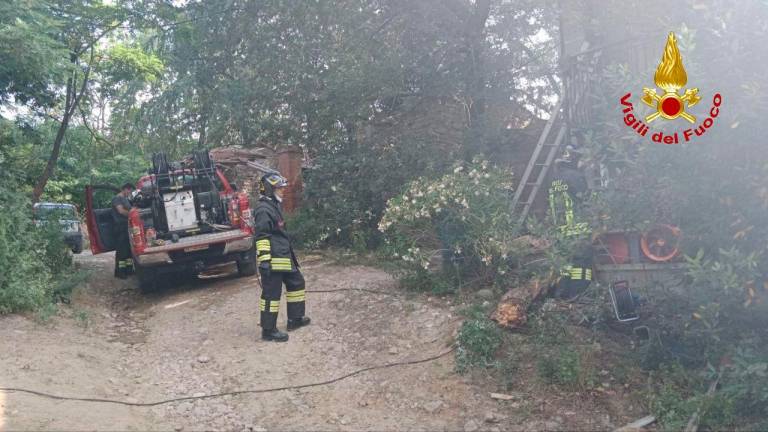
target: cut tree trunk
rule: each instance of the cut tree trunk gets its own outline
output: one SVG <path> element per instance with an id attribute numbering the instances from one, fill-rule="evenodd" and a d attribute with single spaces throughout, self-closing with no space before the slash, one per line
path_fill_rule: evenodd
<path id="1" fill-rule="evenodd" d="M 549 289 L 555 280 L 555 275 L 551 274 L 547 277 L 530 279 L 526 284 L 510 289 L 501 299 L 490 318 L 495 321 L 502 327 L 510 329 L 520 328 L 526 324 L 528 309 L 533 302 L 548 294 Z M 513 243 L 517 249 L 530 251 L 528 258 L 533 259 L 540 255 L 550 245 L 546 240 L 527 235 L 515 239 Z"/>
<path id="2" fill-rule="evenodd" d="M 491 315 L 491 319 L 496 322 L 501 326 L 508 329 L 514 329 L 522 327 L 527 323 L 528 308 L 533 302 L 547 294 L 554 279 L 550 278 L 536 278 L 529 280 L 526 285 L 509 290 L 501 299 L 496 309 Z"/>

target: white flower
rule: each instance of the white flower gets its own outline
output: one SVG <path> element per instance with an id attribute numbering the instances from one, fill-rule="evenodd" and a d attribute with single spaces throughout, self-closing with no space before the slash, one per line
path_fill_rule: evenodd
<path id="1" fill-rule="evenodd" d="M 337 234 L 341 232 L 341 229 L 339 228 L 337 228 L 336 231 Z"/>
<path id="2" fill-rule="evenodd" d="M 334 192 L 338 191 L 337 190 L 337 188 L 335 185 L 331 187 L 331 190 Z"/>
<path id="3" fill-rule="evenodd" d="M 464 168 L 460 166 L 454 169 L 454 173 L 458 173 L 462 171 L 463 169 Z"/>

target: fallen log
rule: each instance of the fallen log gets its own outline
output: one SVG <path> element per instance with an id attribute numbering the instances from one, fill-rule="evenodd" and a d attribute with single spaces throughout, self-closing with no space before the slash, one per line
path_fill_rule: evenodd
<path id="1" fill-rule="evenodd" d="M 527 322 L 528 309 L 532 303 L 542 297 L 547 295 L 550 287 L 554 281 L 554 273 L 548 276 L 530 279 L 524 284 L 510 289 L 500 300 L 490 318 L 502 327 L 509 329 L 515 329 L 524 326 Z M 511 241 L 514 249 L 524 252 L 527 263 L 545 260 L 542 256 L 544 251 L 552 245 L 548 240 L 530 235 L 523 235 Z"/>
<path id="2" fill-rule="evenodd" d="M 523 235 L 525 236 L 518 237 L 512 240 L 512 245 L 515 249 L 522 250 L 528 250 L 530 255 L 538 254 L 542 252 L 551 246 L 551 244 L 548 240 L 530 235 Z"/>
<path id="3" fill-rule="evenodd" d="M 527 323 L 527 314 L 529 306 L 538 299 L 546 295 L 553 281 L 552 277 L 545 278 L 533 278 L 521 287 L 512 288 L 501 298 L 497 307 L 490 318 L 504 328 L 511 329 L 519 328 L 523 326 Z"/>

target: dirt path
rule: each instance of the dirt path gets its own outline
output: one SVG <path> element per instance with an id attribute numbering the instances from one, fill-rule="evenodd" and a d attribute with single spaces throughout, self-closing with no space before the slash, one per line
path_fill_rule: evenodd
<path id="1" fill-rule="evenodd" d="M 133 281 L 116 281 L 110 277 L 111 255 L 78 257 L 82 270 L 94 272 L 89 284 L 76 295 L 72 305 L 46 325 L 27 317 L 15 316 L 0 318 L 0 339 L 4 340 L 0 358 L 0 384 L 28 388 L 62 395 L 107 398 L 142 402 L 236 390 L 302 384 L 331 379 L 361 368 L 401 360 L 421 359 L 445 351 L 460 321 L 450 308 L 397 292 L 393 280 L 384 272 L 364 267 L 337 268 L 318 262 L 305 265 L 308 291 L 360 287 L 396 292 L 395 296 L 358 292 L 308 293 L 308 313 L 314 320 L 311 326 L 292 333 L 289 344 L 259 342 L 256 307 L 259 292 L 257 278 L 189 282 L 144 297 L 135 290 Z M 484 426 L 500 430 L 512 425 L 483 423 L 500 409 L 497 402 L 453 373 L 452 355 L 433 362 L 367 372 L 331 385 L 297 390 L 179 402 L 149 408 L 50 400 L 19 393 L 0 394 L 0 430 L 72 430 L 213 430 L 461 430 Z"/>

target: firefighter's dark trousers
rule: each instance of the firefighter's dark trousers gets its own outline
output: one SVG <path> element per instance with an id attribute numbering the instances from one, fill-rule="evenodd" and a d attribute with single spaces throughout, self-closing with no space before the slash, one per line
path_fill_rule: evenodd
<path id="1" fill-rule="evenodd" d="M 286 289 L 287 310 L 288 320 L 301 319 L 305 314 L 305 282 L 303 276 L 299 270 L 288 272 L 280 272 L 272 271 L 268 273 L 261 271 L 262 292 L 259 306 L 260 314 L 260 322 L 263 330 L 271 330 L 276 329 L 283 283 L 285 283 Z"/>
<path id="2" fill-rule="evenodd" d="M 115 253 L 115 277 L 125 277 L 133 273 L 134 268 L 132 256 L 130 247 L 127 224 L 115 224 L 114 227 Z"/>

